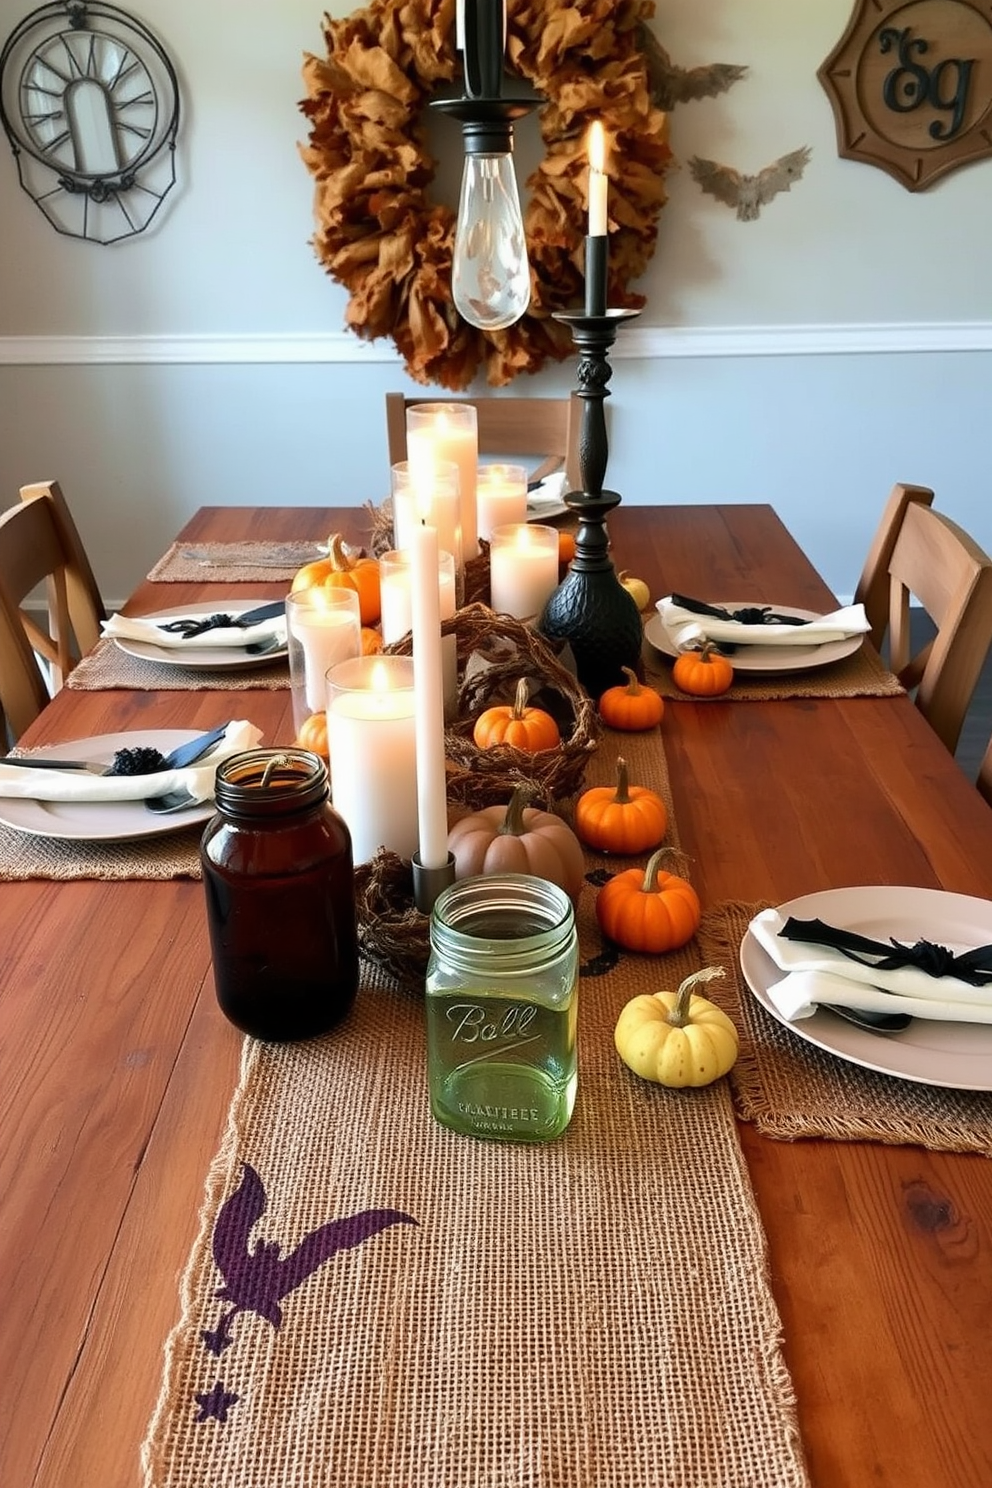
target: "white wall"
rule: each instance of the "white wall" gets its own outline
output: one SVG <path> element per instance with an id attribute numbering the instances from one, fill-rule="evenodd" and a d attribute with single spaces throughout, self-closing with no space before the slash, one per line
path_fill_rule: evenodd
<path id="1" fill-rule="evenodd" d="M 672 143 L 679 161 L 700 153 L 750 173 L 804 143 L 814 151 L 804 178 L 747 224 L 699 190 L 684 167 L 671 173 L 659 244 L 643 284 L 648 309 L 618 341 L 612 385 L 610 483 L 629 502 L 771 500 L 838 593 L 849 593 L 883 498 L 896 478 L 935 485 L 940 505 L 992 550 L 989 429 L 992 322 L 984 252 L 992 222 L 992 160 L 964 168 L 915 196 L 883 172 L 837 158 L 832 110 L 815 71 L 847 26 L 850 0 L 671 1 L 658 6 L 654 29 L 677 63 L 736 62 L 750 73 L 721 98 L 682 105 L 671 116 Z M 155 30 L 176 64 L 183 92 L 178 184 L 147 234 L 108 248 L 60 237 L 18 186 L 13 158 L 0 144 L 0 505 L 10 504 L 19 484 L 54 474 L 64 483 L 110 602 L 130 591 L 179 524 L 201 503 L 360 503 L 382 500 L 388 486 L 382 395 L 389 389 L 413 389 L 388 341 L 365 346 L 343 330 L 346 293 L 323 273 L 310 248 L 312 186 L 299 157 L 302 54 L 322 50 L 321 8 L 295 0 L 175 0 L 166 8 L 143 2 L 127 7 Z M 506 390 L 564 393 L 574 373 L 566 364 Z M 32 7 L 24 0 L 0 0 L 0 42 Z M 524 135 L 519 152 L 522 177 L 535 143 Z"/>

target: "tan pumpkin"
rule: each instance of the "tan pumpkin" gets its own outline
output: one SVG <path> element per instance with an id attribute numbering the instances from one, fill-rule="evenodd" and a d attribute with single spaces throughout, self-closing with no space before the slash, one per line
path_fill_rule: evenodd
<path id="1" fill-rule="evenodd" d="M 500 745 L 510 746 L 529 752 L 537 752 L 558 747 L 560 743 L 560 734 L 557 723 L 545 710 L 528 705 L 529 688 L 526 678 L 521 678 L 517 684 L 514 703 L 495 705 L 482 712 L 476 720 L 473 730 L 473 741 L 481 750 Z"/>
<path id="2" fill-rule="evenodd" d="M 663 839 L 667 826 L 667 809 L 660 795 L 648 788 L 629 784 L 627 762 L 621 756 L 617 760 L 617 787 L 591 787 L 578 798 L 575 810 L 575 829 L 580 840 L 588 846 L 604 852 L 622 854 L 634 854 L 655 848 Z"/>
<path id="3" fill-rule="evenodd" d="M 527 785 L 518 785 L 508 805 L 486 807 L 461 819 L 450 829 L 447 846 L 454 857 L 456 879 L 495 873 L 526 873 L 544 879 L 559 886 L 576 904 L 584 882 L 585 864 L 582 848 L 573 830 L 557 815 L 525 805 L 532 792 Z"/>
<path id="4" fill-rule="evenodd" d="M 650 687 L 643 686 L 632 669 L 622 665 L 621 669 L 628 680 L 625 685 L 619 685 L 609 688 L 601 694 L 598 705 L 600 716 L 609 727 L 622 731 L 635 732 L 647 730 L 661 723 L 664 713 L 664 702 L 659 693 Z"/>
<path id="5" fill-rule="evenodd" d="M 725 974 L 722 968 L 708 967 L 684 979 L 676 993 L 664 991 L 651 995 L 638 995 L 623 1007 L 615 1029 L 615 1046 L 622 1060 L 633 1072 L 646 1080 L 671 1087 L 704 1087 L 728 1072 L 736 1060 L 740 1043 L 736 1029 L 729 1017 L 719 1007 L 692 991 L 696 985 Z"/>
<path id="6" fill-rule="evenodd" d="M 687 880 L 661 869 L 661 862 L 670 850 L 662 847 L 652 855 L 645 870 L 633 868 L 616 875 L 601 888 L 596 901 L 597 921 L 604 934 L 625 948 L 641 953 L 660 954 L 680 947 L 692 937 L 701 922 L 701 905 L 695 890 Z"/>

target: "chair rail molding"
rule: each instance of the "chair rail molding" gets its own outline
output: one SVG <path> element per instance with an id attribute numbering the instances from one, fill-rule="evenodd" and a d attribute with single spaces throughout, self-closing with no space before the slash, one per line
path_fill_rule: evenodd
<path id="1" fill-rule="evenodd" d="M 194 334 L 130 336 L 0 336 L 0 366 L 127 365 L 186 365 L 399 364 L 400 359 L 390 341 L 363 342 L 346 332 L 266 334 Z M 992 321 L 962 322 L 704 327 L 644 327 L 627 329 L 614 346 L 613 359 L 639 360 L 856 355 L 985 352 L 992 350 Z"/>

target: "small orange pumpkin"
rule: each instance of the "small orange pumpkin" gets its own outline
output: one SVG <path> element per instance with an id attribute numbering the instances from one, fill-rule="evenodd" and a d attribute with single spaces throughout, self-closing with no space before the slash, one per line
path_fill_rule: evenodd
<path id="1" fill-rule="evenodd" d="M 660 723 L 664 714 L 664 703 L 662 697 L 652 688 L 642 686 L 632 669 L 622 665 L 621 670 L 628 679 L 626 684 L 608 688 L 600 697 L 598 706 L 600 715 L 608 726 L 618 730 L 635 732 L 649 729 Z"/>
<path id="2" fill-rule="evenodd" d="M 367 626 L 362 626 L 360 633 L 362 655 L 369 655 L 382 653 L 383 645 L 382 636 L 378 630 Z"/>
<path id="3" fill-rule="evenodd" d="M 706 640 L 699 651 L 687 651 L 680 654 L 673 665 L 672 674 L 674 682 L 685 693 L 698 696 L 717 696 L 727 691 L 733 682 L 734 672 L 731 663 L 715 649 L 712 642 Z"/>
<path id="4" fill-rule="evenodd" d="M 342 534 L 331 534 L 328 544 L 328 558 L 305 565 L 296 573 L 292 582 L 291 593 L 322 586 L 336 586 L 353 588 L 358 593 L 361 623 L 365 626 L 372 626 L 379 620 L 381 613 L 381 600 L 379 566 L 377 559 L 365 557 L 353 557 L 345 552 Z"/>
<path id="5" fill-rule="evenodd" d="M 574 535 L 569 531 L 559 530 L 558 537 L 558 556 L 560 569 L 567 567 L 576 554 L 576 543 Z"/>
<path id="6" fill-rule="evenodd" d="M 329 752 L 326 713 L 314 713 L 303 722 L 296 740 L 297 746 L 317 754 L 326 760 L 329 758 Z"/>
<path id="7" fill-rule="evenodd" d="M 603 886 L 597 897 L 595 907 L 597 920 L 604 935 L 628 949 L 643 953 L 660 954 L 680 947 L 689 941 L 701 922 L 701 905 L 695 890 L 687 880 L 662 870 L 659 864 L 670 849 L 662 848 L 653 854 L 644 870 L 630 869 L 616 875 Z"/>
<path id="8" fill-rule="evenodd" d="M 492 705 L 477 718 L 473 730 L 473 741 L 481 750 L 500 745 L 507 745 L 529 752 L 537 752 L 558 747 L 560 743 L 560 733 L 557 724 L 550 714 L 540 708 L 528 706 L 528 684 L 526 678 L 521 678 L 517 684 L 514 704 Z"/>
<path id="9" fill-rule="evenodd" d="M 586 845 L 604 852 L 633 855 L 654 848 L 663 840 L 667 826 L 667 809 L 660 795 L 649 788 L 629 785 L 627 764 L 623 758 L 617 758 L 617 787 L 591 787 L 578 798 L 575 810 L 575 831 Z"/>

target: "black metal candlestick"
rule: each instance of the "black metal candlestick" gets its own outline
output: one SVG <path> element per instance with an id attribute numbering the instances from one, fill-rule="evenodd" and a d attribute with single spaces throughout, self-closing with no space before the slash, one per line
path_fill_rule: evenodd
<path id="1" fill-rule="evenodd" d="M 622 501 L 619 493 L 602 489 L 609 455 L 604 404 L 612 374 L 608 354 L 620 327 L 639 313 L 635 310 L 607 309 L 605 313 L 556 312 L 554 318 L 569 325 L 579 353 L 577 395 L 583 402 L 578 455 L 583 490 L 565 494 L 564 502 L 580 519 L 575 552 L 568 574 L 549 599 L 536 628 L 551 641 L 569 644 L 579 680 L 592 697 L 597 698 L 609 687 L 624 682 L 623 667 L 640 672 L 643 631 L 637 604 L 618 580 L 609 552 L 606 516 Z"/>

